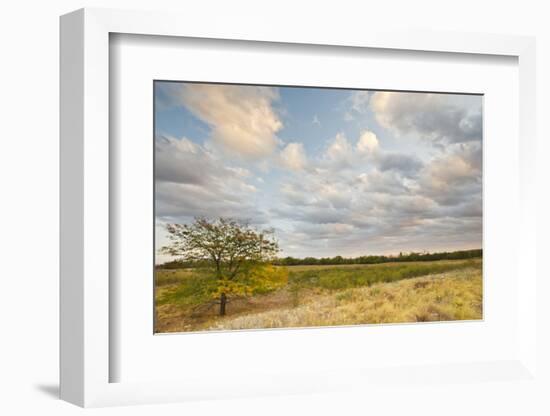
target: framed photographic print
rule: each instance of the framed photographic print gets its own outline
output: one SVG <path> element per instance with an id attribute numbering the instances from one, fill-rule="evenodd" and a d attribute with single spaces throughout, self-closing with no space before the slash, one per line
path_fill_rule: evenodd
<path id="1" fill-rule="evenodd" d="M 469 34 L 345 30 L 329 37 L 321 26 L 306 34 L 293 26 L 284 31 L 272 25 L 247 26 L 246 18 L 238 35 L 229 22 L 211 27 L 199 19 L 171 14 L 85 9 L 61 18 L 61 398 L 84 407 L 285 394 L 370 391 L 382 398 L 387 387 L 405 394 L 413 384 L 425 394 L 445 393 L 447 384 L 459 382 L 495 397 L 494 382 L 536 386 L 536 294 L 534 194 L 534 42 L 531 38 Z M 233 374 L 230 384 L 219 374 Z"/>

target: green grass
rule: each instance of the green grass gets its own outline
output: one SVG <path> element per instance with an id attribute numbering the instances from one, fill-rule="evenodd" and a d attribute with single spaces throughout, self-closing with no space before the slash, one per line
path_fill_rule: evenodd
<path id="1" fill-rule="evenodd" d="M 304 288 L 317 288 L 329 290 L 337 290 L 369 286 L 378 283 L 386 283 L 432 274 L 438 274 L 450 271 L 468 268 L 476 268 L 481 267 L 481 260 L 444 261 L 403 263 L 391 263 L 363 266 L 331 267 L 315 266 L 301 266 L 289 267 L 289 284 L 294 290 Z"/>
<path id="2" fill-rule="evenodd" d="M 156 301 L 157 305 L 164 305 L 169 304 L 181 306 L 191 306 L 198 305 L 209 300 L 208 289 L 211 285 L 215 283 L 214 277 L 205 272 L 200 270 L 184 269 L 178 269 L 174 270 L 156 270 L 155 277 L 157 291 L 156 296 Z"/>

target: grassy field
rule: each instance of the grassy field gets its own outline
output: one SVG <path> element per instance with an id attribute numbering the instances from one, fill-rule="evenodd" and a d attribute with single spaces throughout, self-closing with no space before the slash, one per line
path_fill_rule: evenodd
<path id="1" fill-rule="evenodd" d="M 216 308 L 195 294 L 200 292 L 205 276 L 191 269 L 156 270 L 156 332 L 180 332 L 187 331 L 320 326 L 460 320 L 482 319 L 482 259 L 424 262 L 390 263 L 370 265 L 303 266 L 288 266 L 288 284 L 281 289 L 255 294 L 251 297 L 234 299 L 229 303 L 226 317 L 218 317 Z"/>

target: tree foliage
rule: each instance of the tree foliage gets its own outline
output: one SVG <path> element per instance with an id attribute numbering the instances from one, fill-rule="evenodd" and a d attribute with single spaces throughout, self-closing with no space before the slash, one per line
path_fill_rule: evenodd
<path id="1" fill-rule="evenodd" d="M 180 262 L 184 262 L 210 270 L 208 282 L 204 287 L 206 294 L 220 303 L 220 315 L 224 315 L 229 297 L 242 296 L 248 296 L 266 290 L 270 290 L 285 284 L 287 276 L 286 272 L 269 264 L 275 257 L 279 249 L 272 230 L 263 230 L 259 231 L 246 224 L 231 219 L 223 218 L 212 220 L 205 218 L 196 218 L 192 224 L 169 224 L 165 226 L 171 243 L 160 249 L 162 253 L 178 257 Z"/>

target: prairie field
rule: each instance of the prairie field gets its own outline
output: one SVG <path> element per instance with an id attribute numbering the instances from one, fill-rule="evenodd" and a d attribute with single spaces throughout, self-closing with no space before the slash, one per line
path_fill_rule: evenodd
<path id="1" fill-rule="evenodd" d="M 266 286 L 246 296 L 236 297 L 229 301 L 225 317 L 218 315 L 215 302 L 203 293 L 209 278 L 203 271 L 192 269 L 156 270 L 155 277 L 155 332 L 185 332 L 189 331 L 300 327 L 463 320 L 482 320 L 482 259 L 412 262 L 400 262 L 366 265 L 277 266 L 277 272 L 287 274 L 287 283 L 282 287 L 272 288 Z"/>

